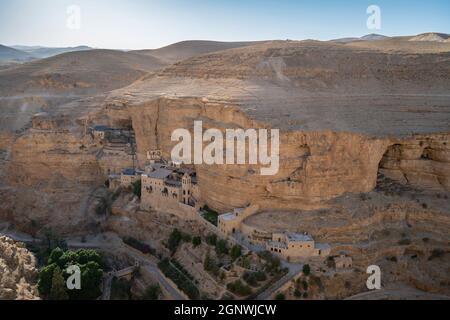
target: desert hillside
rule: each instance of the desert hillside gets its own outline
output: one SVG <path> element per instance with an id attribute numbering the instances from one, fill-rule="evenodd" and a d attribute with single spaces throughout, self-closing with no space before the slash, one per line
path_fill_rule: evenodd
<path id="1" fill-rule="evenodd" d="M 10 96 L 27 93 L 55 92 L 63 94 L 88 93 L 92 94 L 100 92 L 104 92 L 119 88 L 131 83 L 146 73 L 160 68 L 165 64 L 156 58 L 131 53 L 109 50 L 92 50 L 66 53 L 49 58 L 28 63 L 0 72 L 0 88 L 2 96 Z"/>
<path id="2" fill-rule="evenodd" d="M 258 43 L 256 42 L 229 42 L 207 41 L 193 40 L 195 41 L 185 41 L 176 43 L 162 48 L 150 50 L 137 50 L 131 52 L 155 57 L 170 64 L 178 62 L 198 55 L 220 51 L 228 49 L 248 46 Z"/>
<path id="3" fill-rule="evenodd" d="M 0 63 L 16 62 L 25 61 L 33 59 L 33 56 L 26 52 L 9 47 L 2 45 L 0 45 Z"/>
<path id="4" fill-rule="evenodd" d="M 0 131 L 6 131 L 22 130 L 31 120 L 32 115 L 52 107 L 58 107 L 71 101 L 75 101 L 84 97 L 90 97 L 129 85 L 148 73 L 162 68 L 165 64 L 157 58 L 113 50 L 91 50 L 66 53 L 49 58 L 22 64 L 16 65 L 0 72 L 0 120 Z"/>
<path id="5" fill-rule="evenodd" d="M 29 300 L 39 299 L 36 286 L 37 280 L 37 273 L 35 257 L 25 248 L 23 244 L 17 243 L 6 237 L 0 236 L 0 300 L 4 299 Z"/>

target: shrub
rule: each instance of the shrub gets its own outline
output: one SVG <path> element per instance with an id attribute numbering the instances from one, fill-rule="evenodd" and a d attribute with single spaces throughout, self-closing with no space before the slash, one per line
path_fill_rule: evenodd
<path id="1" fill-rule="evenodd" d="M 218 212 L 215 211 L 211 209 L 207 206 L 205 206 L 202 211 L 202 214 L 203 218 L 212 224 L 216 226 L 218 225 L 218 216 L 219 216 Z"/>
<path id="2" fill-rule="evenodd" d="M 192 280 L 192 276 L 188 272 L 177 263 L 173 259 L 172 261 L 166 258 L 159 262 L 158 266 L 165 276 L 169 277 L 181 290 L 187 294 L 190 299 L 196 300 L 200 298 L 200 293 L 198 289 Z"/>
<path id="3" fill-rule="evenodd" d="M 228 254 L 228 244 L 226 240 L 220 239 L 222 240 L 218 240 L 216 244 L 216 252 L 219 254 Z"/>
<path id="4" fill-rule="evenodd" d="M 230 254 L 232 259 L 235 260 L 241 256 L 242 255 L 242 251 L 240 246 L 238 245 L 234 245 L 231 249 L 231 250 Z"/>
<path id="5" fill-rule="evenodd" d="M 307 291 L 308 289 L 308 284 L 304 279 L 302 282 L 303 289 Z"/>
<path id="6" fill-rule="evenodd" d="M 125 237 L 127 238 L 123 238 L 124 243 L 140 251 L 145 254 L 148 254 L 155 255 L 156 253 L 155 249 L 154 249 L 150 246 L 134 238 L 130 237 Z"/>
<path id="7" fill-rule="evenodd" d="M 178 247 L 182 239 L 182 235 L 180 231 L 178 229 L 174 229 L 170 235 L 169 238 L 168 243 L 168 247 L 171 252 L 174 253 Z"/>
<path id="8" fill-rule="evenodd" d="M 161 289 L 159 285 L 157 283 L 156 285 L 152 285 L 148 287 L 142 297 L 142 300 L 158 300 L 161 294 Z"/>
<path id="9" fill-rule="evenodd" d="M 204 263 L 204 270 L 212 273 L 215 275 L 217 275 L 219 271 L 219 268 L 217 264 L 214 260 L 215 259 L 211 258 L 209 252 L 207 252 L 205 256 Z"/>
<path id="10" fill-rule="evenodd" d="M 248 286 L 244 284 L 243 284 L 241 280 L 236 280 L 235 282 L 229 283 L 226 288 L 235 294 L 241 296 L 246 296 L 251 294 L 252 292 L 251 288 Z"/>
<path id="11" fill-rule="evenodd" d="M 130 300 L 131 298 L 131 282 L 124 279 L 120 279 L 114 278 L 111 285 L 111 300 Z"/>
<path id="12" fill-rule="evenodd" d="M 217 240 L 217 235 L 213 234 L 209 234 L 206 238 L 206 240 L 207 244 L 212 246 L 216 246 Z"/>
<path id="13" fill-rule="evenodd" d="M 286 298 L 284 294 L 283 293 L 279 293 L 275 296 L 275 300 L 285 300 Z"/>

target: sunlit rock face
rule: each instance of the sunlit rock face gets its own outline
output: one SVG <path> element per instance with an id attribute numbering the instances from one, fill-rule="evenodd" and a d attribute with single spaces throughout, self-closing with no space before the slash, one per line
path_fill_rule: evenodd
<path id="1" fill-rule="evenodd" d="M 36 108 L 23 110 L 7 101 L 15 92 L 9 92 L 3 102 L 0 142 L 0 190 L 3 201 L 0 205 L 0 216 L 28 229 L 37 229 L 50 225 L 66 232 L 82 230 L 95 221 L 93 214 L 98 196 L 105 192 L 104 186 L 108 172 L 118 172 L 120 168 L 133 165 L 132 159 L 122 154 L 105 153 L 103 145 L 93 140 L 87 132 L 87 127 L 100 124 L 116 127 L 128 127 L 134 129 L 137 146 L 137 166 L 145 165 L 147 150 L 160 149 L 168 159 L 175 142 L 170 141 L 172 132 L 181 127 L 192 131 L 194 120 L 202 120 L 204 129 L 259 128 L 280 129 L 280 161 L 278 174 L 271 176 L 261 176 L 259 165 L 196 165 L 202 199 L 211 207 L 222 211 L 257 203 L 262 209 L 307 209 L 327 206 L 327 201 L 349 192 L 367 192 L 375 188 L 378 172 L 400 182 L 435 190 L 449 190 L 449 146 L 448 114 L 450 79 L 450 65 L 447 58 L 448 48 L 425 46 L 410 42 L 394 52 L 384 49 L 398 44 L 381 40 L 370 44 L 341 44 L 312 41 L 274 41 L 194 57 L 145 75 L 130 85 L 136 78 L 120 77 L 121 70 L 111 78 L 98 66 L 110 67 L 111 63 L 95 64 L 99 73 L 85 81 L 99 77 L 111 85 L 95 93 L 121 88 L 88 98 L 83 87 L 83 99 L 72 95 L 69 103 L 47 97 L 45 101 L 31 101 Z M 111 56 L 111 52 L 99 51 L 89 61 Z M 11 70 L 0 75 L 5 82 L 15 74 Z M 118 84 L 110 83 L 116 76 L 121 79 Z M 11 123 L 21 115 L 21 123 Z M 123 54 L 114 55 L 114 59 L 122 59 Z M 51 77 L 57 82 L 67 78 Z M 77 79 L 83 80 L 84 74 L 77 74 Z M 132 73 L 139 76 L 144 74 L 140 71 Z M 20 69 L 22 79 L 25 71 Z"/>
<path id="2" fill-rule="evenodd" d="M 0 299 L 11 300 L 32 300 L 39 299 L 36 283 L 37 283 L 38 271 L 36 267 L 36 258 L 27 250 L 23 244 L 19 244 L 6 237 L 0 237 Z"/>

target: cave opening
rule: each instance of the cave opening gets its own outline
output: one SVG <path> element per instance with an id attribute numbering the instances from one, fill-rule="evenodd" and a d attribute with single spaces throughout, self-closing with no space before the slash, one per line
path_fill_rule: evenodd
<path id="1" fill-rule="evenodd" d="M 432 152 L 431 154 L 432 151 L 430 147 L 428 147 L 423 150 L 423 151 L 420 159 L 423 160 L 432 160 L 432 155 L 431 157 Z"/>
<path id="2" fill-rule="evenodd" d="M 377 175 L 376 190 L 383 192 L 390 195 L 401 195 L 404 191 L 408 191 L 410 188 L 408 187 L 409 183 L 408 178 L 401 169 L 400 165 L 402 158 L 402 144 L 395 144 L 388 147 L 379 163 Z"/>

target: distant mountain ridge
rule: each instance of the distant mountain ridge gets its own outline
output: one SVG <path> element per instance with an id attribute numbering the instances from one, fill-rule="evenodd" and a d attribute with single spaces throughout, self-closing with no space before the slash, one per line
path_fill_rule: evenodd
<path id="1" fill-rule="evenodd" d="M 263 42 L 265 41 L 235 42 L 225 42 L 201 40 L 191 40 L 187 41 L 182 41 L 157 49 L 139 50 L 131 51 L 134 53 L 152 56 L 168 63 L 174 63 L 199 55 L 235 48 L 238 48 L 252 45 Z"/>
<path id="2" fill-rule="evenodd" d="M 449 34 L 441 33 L 437 33 L 432 32 L 428 33 L 425 33 L 414 36 L 409 39 L 409 41 L 424 41 L 443 42 L 450 42 L 450 36 Z"/>
<path id="3" fill-rule="evenodd" d="M 23 62 L 28 61 L 33 59 L 33 56 L 26 52 L 10 47 L 2 45 L 0 45 L 0 62 Z"/>
<path id="4" fill-rule="evenodd" d="M 20 50 L 29 54 L 33 57 L 37 59 L 41 59 L 51 57 L 60 54 L 64 53 L 73 52 L 93 50 L 94 49 L 88 46 L 65 47 L 53 47 L 31 46 L 24 46 L 19 45 L 11 47 L 17 50 Z"/>
<path id="5" fill-rule="evenodd" d="M 353 37 L 341 38 L 330 40 L 332 42 L 346 43 L 358 41 L 371 41 L 384 40 L 389 38 L 390 37 L 378 34 L 369 34 L 364 36 L 357 38 L 359 37 Z"/>

